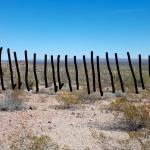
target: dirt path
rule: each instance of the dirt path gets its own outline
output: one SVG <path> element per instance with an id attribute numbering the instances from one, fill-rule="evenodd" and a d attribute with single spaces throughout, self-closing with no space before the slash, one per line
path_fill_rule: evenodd
<path id="1" fill-rule="evenodd" d="M 109 149 L 113 149 L 112 145 L 117 146 L 115 145 L 119 143 L 115 143 L 116 140 L 125 141 L 129 139 L 128 134 L 124 131 L 118 130 L 115 128 L 117 124 L 113 114 L 106 109 L 105 108 L 109 105 L 109 100 L 104 100 L 98 101 L 93 104 L 87 104 L 81 105 L 77 107 L 73 107 L 68 109 L 63 109 L 60 104 L 55 98 L 55 96 L 50 96 L 42 94 L 33 95 L 28 95 L 24 98 L 28 106 L 30 106 L 30 109 L 22 111 L 10 112 L 0 112 L 0 149 L 6 149 L 4 150 L 10 149 L 10 145 L 13 145 L 22 138 L 27 139 L 25 138 L 31 135 L 37 135 L 35 136 L 45 135 L 49 136 L 53 141 L 59 145 L 59 149 L 61 149 L 65 146 L 71 149 L 78 150 L 97 150 L 104 149 L 105 145 Z M 118 149 L 124 149 L 123 144 L 117 145 Z M 137 147 L 134 149 L 138 149 L 138 145 Z"/>

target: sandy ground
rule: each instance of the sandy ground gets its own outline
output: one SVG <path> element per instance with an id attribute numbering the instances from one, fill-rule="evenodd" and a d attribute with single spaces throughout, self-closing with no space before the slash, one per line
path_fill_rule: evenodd
<path id="1" fill-rule="evenodd" d="M 42 135 L 46 135 L 50 137 L 53 141 L 59 145 L 59 149 L 63 149 L 65 145 L 68 149 L 81 150 L 87 150 L 120 149 L 126 149 L 127 144 L 125 143 L 128 141 L 129 137 L 126 131 L 122 129 L 122 125 L 118 123 L 114 116 L 107 108 L 110 102 L 110 99 L 97 101 L 91 104 L 84 104 L 72 107 L 68 109 L 63 109 L 60 103 L 56 99 L 54 95 L 38 94 L 32 94 L 28 93 L 24 98 L 25 103 L 31 108 L 23 111 L 5 112 L 0 111 L 0 149 L 6 150 L 21 137 L 26 137 L 32 134 L 38 136 Z M 140 144 L 135 142 L 128 142 L 128 148 L 131 149 L 140 150 Z"/>

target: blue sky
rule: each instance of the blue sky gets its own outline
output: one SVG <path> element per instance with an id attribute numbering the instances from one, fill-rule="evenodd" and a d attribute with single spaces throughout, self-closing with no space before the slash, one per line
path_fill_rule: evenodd
<path id="1" fill-rule="evenodd" d="M 75 55 L 80 59 L 84 53 L 88 58 L 90 55 L 90 51 L 93 50 L 95 56 L 105 57 L 105 52 L 108 51 L 110 57 L 114 57 L 114 53 L 118 52 L 119 57 L 126 58 L 126 52 L 130 51 L 132 57 L 136 58 L 140 52 L 145 59 L 150 53 L 150 0 L 0 0 L 0 46 L 4 47 L 3 55 L 3 59 L 7 59 L 6 50 L 9 46 L 11 52 L 16 51 L 18 55 L 18 59 L 24 59 L 24 50 L 27 48 L 30 60 L 33 56 L 33 53 L 36 52 L 38 58 L 43 59 L 45 53 L 49 55 L 53 54 L 56 57 L 59 53 L 62 57 L 67 53 L 71 58 Z"/>

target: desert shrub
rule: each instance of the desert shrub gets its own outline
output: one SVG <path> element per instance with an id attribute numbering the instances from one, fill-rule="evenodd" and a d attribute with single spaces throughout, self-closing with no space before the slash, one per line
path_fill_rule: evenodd
<path id="1" fill-rule="evenodd" d="M 76 95 L 72 93 L 63 91 L 64 92 L 60 92 L 58 93 L 56 99 L 57 97 L 57 100 L 61 101 L 68 105 L 73 104 L 81 104 L 82 102 L 80 98 Z"/>
<path id="2" fill-rule="evenodd" d="M 128 103 L 123 110 L 123 114 L 124 114 L 125 121 L 127 124 L 129 128 L 129 130 L 137 130 L 144 127 L 148 127 L 146 126 L 148 125 L 150 121 L 149 110 L 147 107 L 148 106 L 142 105 L 137 106 L 139 105 L 137 105 Z"/>
<path id="3" fill-rule="evenodd" d="M 74 92 L 76 93 L 74 94 L 78 96 L 76 97 L 79 97 L 83 102 L 84 103 L 91 103 L 97 101 L 95 100 L 100 100 L 101 98 L 100 93 L 99 92 L 95 92 L 90 94 L 87 93 L 87 89 L 83 89 L 79 91 Z"/>
<path id="4" fill-rule="evenodd" d="M 123 97 L 120 97 L 116 99 L 111 102 L 109 106 L 109 109 L 115 111 L 123 111 L 123 110 L 125 106 L 126 104 L 127 106 L 127 99 Z"/>
<path id="5" fill-rule="evenodd" d="M 148 106 L 146 105 L 140 105 L 134 104 L 130 102 L 129 103 L 126 99 L 120 98 L 110 103 L 110 107 L 109 108 L 110 110 L 119 111 L 123 113 L 123 119 L 128 127 L 129 130 L 131 131 L 135 131 L 141 128 L 146 127 L 144 128 L 149 128 L 150 122 L 149 110 L 150 110 Z"/>
<path id="6" fill-rule="evenodd" d="M 49 137 L 44 135 L 38 136 L 33 136 L 32 133 L 28 133 L 27 131 L 27 133 L 24 137 L 23 135 L 20 137 L 14 140 L 12 144 L 11 142 L 10 149 L 13 150 L 58 150 L 59 148 L 58 144 L 52 141 L 53 140 Z"/>
<path id="7" fill-rule="evenodd" d="M 138 141 L 141 145 L 141 149 L 144 150 L 148 150 L 150 146 L 150 131 L 148 130 L 141 130 L 137 131 L 132 131 L 128 132 L 128 133 L 130 140 L 134 139 Z"/>
<path id="8" fill-rule="evenodd" d="M 22 91 L 20 90 L 6 90 L 4 93 L 4 99 L 0 101 L 0 110 L 3 111 L 9 111 L 20 110 L 25 109 L 25 105 L 23 101 L 20 97 L 21 94 L 22 96 Z"/>
<path id="9" fill-rule="evenodd" d="M 58 149 L 58 145 L 56 143 L 52 142 L 52 141 L 48 136 L 44 136 L 36 137 L 38 136 L 33 136 L 31 139 L 31 144 L 29 149 L 32 150 L 48 150 L 46 149 L 57 150 Z"/>

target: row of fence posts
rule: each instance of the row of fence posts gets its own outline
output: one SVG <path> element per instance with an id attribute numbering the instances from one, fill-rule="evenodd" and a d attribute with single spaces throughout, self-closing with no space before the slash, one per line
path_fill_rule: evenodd
<path id="1" fill-rule="evenodd" d="M 15 86 L 18 85 L 18 89 L 21 89 L 21 85 L 22 85 L 19 67 L 18 63 L 17 56 L 16 52 L 14 52 L 14 57 L 16 68 L 18 79 L 18 84 L 14 83 L 13 76 L 12 64 L 10 52 L 10 51 L 9 47 L 7 50 L 9 66 L 11 81 L 12 88 L 13 90 L 17 87 Z M 58 87 L 56 83 L 55 71 L 53 55 L 51 55 L 51 62 L 52 72 L 54 87 L 54 91 L 57 92 L 59 87 L 59 91 L 63 86 L 65 84 L 61 82 L 60 69 L 59 70 L 60 62 L 60 55 L 58 55 L 57 60 L 57 69 Z M 137 83 L 136 77 L 134 72 L 129 52 L 127 52 L 127 54 L 130 70 L 131 71 L 134 83 L 136 95 L 137 94 L 139 93 Z M 98 82 L 100 95 L 103 96 L 103 92 L 101 82 L 100 69 L 100 65 L 99 56 L 96 57 L 97 70 Z M 109 59 L 108 52 L 106 52 L 106 61 L 108 69 L 110 76 L 112 89 L 112 93 L 115 93 L 115 89 L 112 71 L 110 65 Z M 125 90 L 122 78 L 120 71 L 118 57 L 116 52 L 115 55 L 115 59 L 117 70 L 118 75 L 122 92 L 125 92 Z M 25 82 L 27 90 L 30 91 L 30 89 L 28 83 L 28 60 L 27 51 L 26 49 L 24 53 L 25 57 Z M 87 67 L 86 58 L 84 54 L 83 56 L 83 60 L 85 75 L 86 76 L 87 90 L 88 94 L 90 94 L 91 93 L 90 88 L 88 71 Z M 91 66 L 92 70 L 93 88 L 93 92 L 97 91 L 96 90 L 96 84 L 95 73 L 94 62 L 93 51 L 91 51 Z M 36 86 L 36 92 L 40 91 L 39 90 L 39 86 L 38 79 L 36 71 L 36 53 L 34 53 L 33 58 L 33 69 Z M 68 57 L 69 56 L 65 55 L 65 67 L 66 73 L 68 80 L 70 92 L 72 92 L 72 87 L 71 80 L 68 68 Z M 75 55 L 74 58 L 75 73 L 76 81 L 76 89 L 79 90 L 79 86 L 78 69 L 77 59 Z M 44 58 L 44 72 L 45 88 L 48 88 L 47 73 L 47 55 L 45 55 Z M 1 58 L 2 54 L 2 48 L 3 50 L 2 46 L 0 49 L 0 75 L 2 90 L 5 90 L 3 78 L 3 74 L 1 62 L 2 62 Z M 142 72 L 142 63 L 141 56 L 139 53 L 139 71 L 142 88 L 143 89 L 145 89 Z M 148 66 L 149 78 L 150 76 L 150 54 L 148 57 Z"/>

